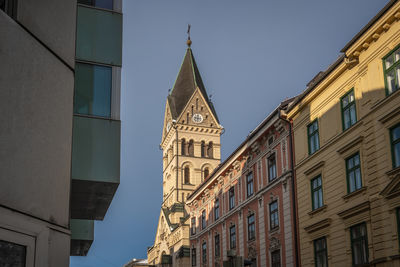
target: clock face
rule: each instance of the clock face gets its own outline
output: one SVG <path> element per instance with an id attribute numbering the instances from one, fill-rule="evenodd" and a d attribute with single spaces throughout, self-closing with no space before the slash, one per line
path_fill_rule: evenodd
<path id="1" fill-rule="evenodd" d="M 167 132 L 170 130 L 171 126 L 171 122 L 168 122 L 167 127 Z"/>
<path id="2" fill-rule="evenodd" d="M 197 113 L 198 114 L 194 114 L 192 118 L 193 122 L 197 123 L 201 123 L 203 120 L 203 119 L 202 115 Z"/>

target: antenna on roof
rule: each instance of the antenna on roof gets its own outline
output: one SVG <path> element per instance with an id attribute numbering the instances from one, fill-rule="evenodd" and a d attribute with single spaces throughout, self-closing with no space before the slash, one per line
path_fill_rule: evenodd
<path id="1" fill-rule="evenodd" d="M 191 26 L 192 25 L 188 24 L 188 28 L 187 32 L 188 36 L 187 43 L 188 47 L 190 47 L 192 43 L 191 39 L 190 38 L 190 32 Z"/>

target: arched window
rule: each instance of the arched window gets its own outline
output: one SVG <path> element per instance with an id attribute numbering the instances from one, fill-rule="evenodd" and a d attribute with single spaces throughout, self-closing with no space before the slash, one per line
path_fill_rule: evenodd
<path id="1" fill-rule="evenodd" d="M 188 144 L 188 152 L 189 156 L 194 156 L 194 141 L 191 139 Z"/>
<path id="2" fill-rule="evenodd" d="M 201 157 L 205 157 L 206 152 L 206 148 L 205 143 L 204 141 L 201 141 Z"/>
<path id="3" fill-rule="evenodd" d="M 190 170 L 189 166 L 185 166 L 187 167 L 184 167 L 184 184 L 189 184 L 190 182 Z"/>
<path id="4" fill-rule="evenodd" d="M 207 166 L 204 170 L 204 180 L 206 180 L 208 178 L 209 174 L 209 169 Z"/>
<path id="5" fill-rule="evenodd" d="M 209 142 L 207 149 L 207 154 L 209 158 L 213 158 L 213 143 L 211 142 Z"/>
<path id="6" fill-rule="evenodd" d="M 189 122 L 189 111 L 187 114 L 187 125 Z"/>
<path id="7" fill-rule="evenodd" d="M 181 144 L 181 155 L 186 155 L 186 140 L 184 139 L 182 139 Z"/>

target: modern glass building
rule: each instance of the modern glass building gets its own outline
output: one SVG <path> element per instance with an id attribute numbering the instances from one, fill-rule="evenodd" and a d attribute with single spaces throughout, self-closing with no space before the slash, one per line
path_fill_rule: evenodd
<path id="1" fill-rule="evenodd" d="M 71 255 L 86 255 L 93 241 L 94 220 L 103 220 L 106 213 L 119 184 L 120 176 L 120 136 L 121 132 L 120 111 L 120 90 L 122 55 L 122 23 L 121 0 L 78 0 L 77 6 L 74 104 L 71 174 L 71 229 L 72 233 L 71 244 Z"/>

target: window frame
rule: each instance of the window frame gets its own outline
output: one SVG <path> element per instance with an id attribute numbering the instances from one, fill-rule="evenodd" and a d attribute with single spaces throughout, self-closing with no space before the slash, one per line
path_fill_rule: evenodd
<path id="1" fill-rule="evenodd" d="M 197 257 L 196 252 L 196 248 L 193 247 L 191 251 L 192 252 L 191 254 L 192 258 L 191 262 L 192 266 L 196 266 L 197 265 L 196 258 Z"/>
<path id="2" fill-rule="evenodd" d="M 357 224 L 350 227 L 350 238 L 351 242 L 352 260 L 352 266 L 364 266 L 364 265 L 369 263 L 369 254 L 368 241 L 368 237 L 367 226 L 365 222 L 363 222 L 358 224 Z M 358 241 L 365 242 L 366 253 L 365 258 L 366 262 L 361 263 L 357 264 L 354 263 L 354 246 L 353 246 L 355 242 L 360 242 Z M 355 239 L 353 237 L 352 233 L 353 229 L 363 226 L 365 230 L 365 236 L 359 237 Z"/>
<path id="3" fill-rule="evenodd" d="M 340 98 L 341 111 L 342 123 L 342 130 L 345 131 L 350 128 L 355 124 L 357 123 L 357 108 L 355 94 L 354 87 L 353 87 Z M 355 120 L 353 123 L 351 120 L 351 114 L 349 113 L 350 118 L 349 116 L 350 125 L 346 128 L 345 123 L 345 117 L 344 115 L 346 110 L 350 110 L 353 105 L 354 107 L 355 116 Z M 352 92 L 353 94 L 354 99 L 353 101 L 348 103 L 346 107 L 343 106 L 343 99 L 349 96 Z"/>
<path id="4" fill-rule="evenodd" d="M 345 159 L 346 169 L 347 190 L 348 195 L 349 194 L 356 191 L 361 189 L 363 186 L 361 168 L 361 159 L 359 151 L 357 151 L 357 152 L 353 154 Z M 355 189 L 352 191 L 350 189 L 350 173 L 352 172 L 356 173 L 357 168 L 360 174 L 360 178 L 361 184 L 359 188 L 358 189 L 355 185 Z M 348 162 L 352 159 L 354 163 L 354 159 L 353 158 L 355 157 L 358 156 L 359 164 L 357 165 L 352 165 L 354 166 L 350 169 L 348 169 Z M 355 181 L 356 181 L 356 177 L 354 176 Z M 356 183 L 354 183 L 355 184 L 356 186 Z"/>
<path id="5" fill-rule="evenodd" d="M 205 264 L 207 263 L 207 243 L 205 240 L 202 244 L 202 263 Z"/>
<path id="6" fill-rule="evenodd" d="M 280 267 L 281 265 L 281 258 L 280 249 L 276 249 L 278 250 L 271 251 L 271 267 L 278 266 Z M 273 262 L 274 257 L 272 256 L 274 255 L 278 255 L 279 262 Z"/>
<path id="7" fill-rule="evenodd" d="M 236 249 L 236 225 L 232 225 L 231 227 L 230 225 L 229 232 L 229 241 L 230 249 Z M 233 232 L 232 230 L 233 228 Z M 235 238 L 232 238 L 233 237 Z"/>
<path id="8" fill-rule="evenodd" d="M 396 146 L 399 142 L 400 144 L 400 138 L 399 138 L 395 141 L 393 140 L 393 136 L 394 128 L 395 130 L 398 126 L 400 129 L 400 123 L 398 123 L 390 128 L 389 132 L 390 138 L 391 155 L 392 161 L 392 168 L 394 169 L 400 167 L 400 158 L 398 159 L 399 163 L 398 167 L 397 165 L 396 167 L 395 149 L 395 144 Z"/>
<path id="9" fill-rule="evenodd" d="M 278 229 L 279 227 L 280 222 L 279 221 L 279 209 L 278 200 L 275 200 L 270 203 L 269 204 L 269 212 L 270 226 L 270 230 L 272 231 Z M 276 207 L 273 211 L 272 209 L 273 205 L 275 205 L 276 203 Z"/>
<path id="10" fill-rule="evenodd" d="M 220 251 L 221 251 L 220 240 L 220 235 L 218 234 L 217 233 L 214 237 L 214 253 L 216 258 L 219 258 L 221 254 Z"/>
<path id="11" fill-rule="evenodd" d="M 184 175 L 183 184 L 186 185 L 190 184 L 190 168 L 187 164 L 185 167 L 184 165 Z"/>
<path id="12" fill-rule="evenodd" d="M 254 193 L 254 178 L 253 173 L 251 170 L 246 176 L 246 189 L 247 197 L 251 197 Z M 249 181 L 249 177 L 251 178 Z"/>
<path id="13" fill-rule="evenodd" d="M 390 56 L 395 56 L 395 52 L 400 48 L 400 44 L 399 44 L 382 58 L 383 72 L 384 77 L 385 89 L 386 96 L 388 96 L 394 93 L 400 89 L 400 82 L 396 74 L 396 67 L 400 66 L 400 59 L 397 61 L 393 61 L 393 63 L 387 70 L 385 62 Z M 387 73 L 391 72 L 389 71 L 394 71 L 395 81 L 396 84 L 397 82 L 397 88 L 396 88 L 390 92 L 389 93 L 389 89 L 387 79 Z"/>
<path id="14" fill-rule="evenodd" d="M 312 205 L 312 209 L 313 211 L 318 209 L 324 206 L 323 188 L 323 186 L 322 175 L 320 174 L 314 177 L 314 178 L 310 180 L 311 192 Z M 321 198 L 322 196 L 321 206 L 316 207 L 314 199 L 314 193 L 319 192 L 317 191 L 321 190 Z M 320 178 L 321 180 L 321 185 L 316 188 L 313 188 L 313 181 L 317 179 Z"/>
<path id="15" fill-rule="evenodd" d="M 219 198 L 216 198 L 215 202 L 214 203 L 214 221 L 217 221 L 218 220 L 220 216 L 219 215 Z"/>
<path id="16" fill-rule="evenodd" d="M 1 10 L 4 12 L 10 17 L 15 20 L 17 19 L 18 5 L 18 0 L 5 0 L 4 3 L 4 9 L 0 9 Z"/>
<path id="17" fill-rule="evenodd" d="M 202 230 L 206 228 L 207 227 L 206 218 L 206 211 L 205 208 L 202 212 L 201 217 L 201 222 Z"/>
<path id="18" fill-rule="evenodd" d="M 191 235 L 195 235 L 196 233 L 196 217 L 192 217 L 191 220 Z"/>
<path id="19" fill-rule="evenodd" d="M 277 178 L 277 174 L 276 161 L 276 154 L 274 153 L 270 155 L 267 160 L 268 166 L 268 181 L 270 182 Z M 270 167 L 273 167 L 274 173 L 274 177 L 271 177 L 271 170 L 272 168 Z M 273 157 L 273 160 L 274 164 L 272 165 L 270 165 L 270 161 Z"/>
<path id="20" fill-rule="evenodd" d="M 229 206 L 229 210 L 232 210 L 235 206 L 235 190 L 233 185 L 229 190 L 228 193 Z"/>
<path id="21" fill-rule="evenodd" d="M 312 121 L 312 122 L 307 125 L 307 131 L 308 149 L 309 155 L 311 155 L 317 152 L 320 148 L 319 131 L 319 127 L 318 118 L 317 118 Z M 311 144 L 310 140 L 315 136 L 317 136 L 316 140 L 318 140 L 318 145 L 312 153 L 311 150 Z M 310 130 L 309 132 L 310 127 L 314 125 L 314 123 L 316 123 L 317 129 L 315 130 L 310 134 Z"/>
<path id="22" fill-rule="evenodd" d="M 313 239 L 314 253 L 314 263 L 315 267 L 318 267 L 317 263 L 317 259 L 319 254 L 323 253 L 325 257 L 325 261 L 327 267 L 328 265 L 327 241 L 325 236 L 322 237 L 314 240 Z M 317 250 L 317 245 L 316 247 L 317 242 L 321 241 L 323 240 L 325 244 L 325 248 L 320 250 Z"/>
<path id="23" fill-rule="evenodd" d="M 248 241 L 250 241 L 255 240 L 256 236 L 255 219 L 255 214 L 253 213 L 247 217 L 247 227 Z M 250 223 L 250 218 L 252 218 L 252 220 Z"/>

